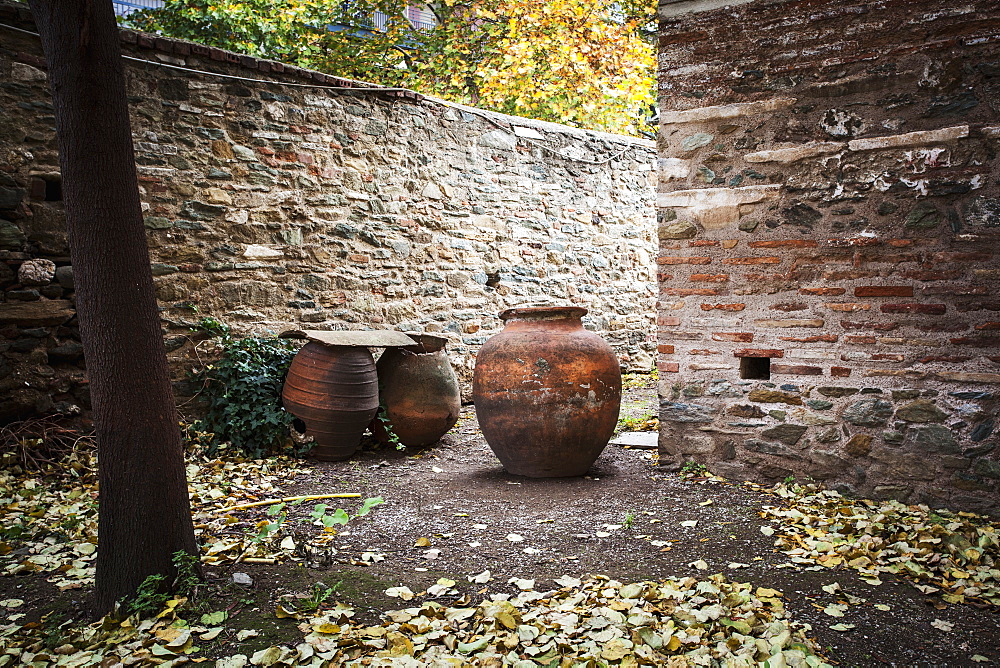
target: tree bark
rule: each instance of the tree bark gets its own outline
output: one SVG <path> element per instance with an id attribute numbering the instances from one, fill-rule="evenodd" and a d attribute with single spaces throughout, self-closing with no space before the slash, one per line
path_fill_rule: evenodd
<path id="1" fill-rule="evenodd" d="M 173 575 L 172 554 L 178 550 L 198 555 L 191 517 L 182 447 L 152 279 L 149 254 L 142 217 L 119 39 L 111 0 L 29 0 L 46 56 L 55 112 L 67 230 L 76 284 L 76 304 L 87 366 L 98 444 L 99 466 L 99 546 L 97 555 L 94 612 L 99 616 L 112 610 L 116 602 L 132 594 L 149 574 Z"/>

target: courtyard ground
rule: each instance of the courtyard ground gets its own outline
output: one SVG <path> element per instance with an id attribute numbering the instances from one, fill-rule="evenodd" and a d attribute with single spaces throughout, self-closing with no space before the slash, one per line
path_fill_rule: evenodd
<path id="1" fill-rule="evenodd" d="M 281 652 L 266 655 L 268 648 L 301 644 L 312 614 L 326 612 L 325 622 L 368 629 L 385 622 L 385 611 L 418 607 L 429 600 L 456 610 L 508 595 L 529 602 L 596 582 L 591 576 L 607 576 L 613 585 L 676 578 L 688 589 L 721 573 L 725 582 L 750 583 L 758 598 L 779 600 L 796 630 L 815 640 L 816 651 L 829 663 L 850 666 L 901 665 L 994 665 L 1000 662 L 1000 572 L 995 565 L 997 525 L 982 518 L 902 507 L 903 520 L 884 541 L 881 571 L 865 542 L 876 530 L 860 531 L 862 549 L 852 543 L 838 516 L 852 517 L 854 530 L 887 512 L 878 503 L 855 505 L 793 484 L 772 489 L 714 477 L 695 467 L 669 473 L 656 465 L 654 452 L 610 445 L 585 478 L 529 479 L 506 474 L 479 432 L 471 405 L 454 428 L 437 446 L 423 450 L 365 449 L 350 461 L 333 463 L 193 462 L 195 519 L 210 553 L 204 565 L 206 580 L 178 610 L 160 618 L 176 627 L 157 642 L 134 640 L 139 664 L 241 655 L 281 666 Z M 0 644 L 7 640 L 11 665 L 45 647 L 63 649 L 65 659 L 84 649 L 78 628 L 83 622 L 93 541 L 75 527 L 40 543 L 13 528 L 35 526 L 8 497 L 0 562 Z M 631 383 L 622 406 L 627 425 L 641 424 L 653 411 L 655 393 L 649 383 Z M 360 499 L 331 499 L 231 509 L 236 504 L 273 498 L 355 492 Z M 370 496 L 385 500 L 368 514 L 322 531 L 338 504 L 351 514 Z M 199 651 L 184 655 L 174 629 L 204 625 Z M 85 483 L 77 497 L 59 496 L 58 504 L 72 504 L 93 497 Z M 961 571 L 950 545 L 956 545 L 966 566 Z M 941 551 L 927 553 L 928 540 Z M 351 607 L 353 618 L 336 612 Z"/>

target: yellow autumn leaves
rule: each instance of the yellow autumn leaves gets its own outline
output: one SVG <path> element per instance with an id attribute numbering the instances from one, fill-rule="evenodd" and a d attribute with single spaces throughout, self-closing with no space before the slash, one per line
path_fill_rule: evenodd
<path id="1" fill-rule="evenodd" d="M 645 128 L 654 100 L 655 47 L 650 27 L 656 4 L 647 0 L 631 3 L 594 0 L 475 0 L 459 4 L 451 0 L 436 0 L 427 4 L 437 19 L 434 29 L 413 25 L 406 17 L 406 0 L 355 0 L 346 11 L 341 4 L 317 0 L 244 0 L 240 2 L 208 2 L 204 0 L 168 0 L 164 8 L 134 14 L 130 19 L 139 28 L 277 60 L 342 76 L 393 86 L 402 86 L 457 102 L 517 115 L 621 134 L 636 135 Z"/>

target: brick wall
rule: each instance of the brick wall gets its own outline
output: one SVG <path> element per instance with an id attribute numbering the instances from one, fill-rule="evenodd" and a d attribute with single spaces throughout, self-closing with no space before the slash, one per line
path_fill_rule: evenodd
<path id="1" fill-rule="evenodd" d="M 501 325 L 496 314 L 513 305 L 546 301 L 587 306 L 589 325 L 611 342 L 626 367 L 649 370 L 654 355 L 655 156 L 652 142 L 449 106 L 411 94 L 327 89 L 352 83 L 337 78 L 187 43 L 124 32 L 120 36 L 128 61 L 127 76 L 144 213 L 167 345 L 179 382 L 197 359 L 189 328 L 202 316 L 215 316 L 247 334 L 296 327 L 316 329 L 379 328 L 443 332 L 461 380 L 469 382 L 475 352 Z M 72 412 L 86 405 L 86 382 L 73 309 L 72 267 L 65 239 L 52 111 L 39 41 L 31 36 L 0 27 L 0 411 L 0 420 L 46 411 Z M 24 6 L 0 4 L 0 23 L 33 29 Z M 165 66 L 182 67 L 270 82 L 262 83 L 194 74 Z"/>
<path id="2" fill-rule="evenodd" d="M 825 0 L 757 1 L 698 12 L 699 2 L 661 3 L 660 75 L 658 318 L 661 419 L 660 454 L 664 464 L 696 459 L 721 475 L 772 480 L 790 476 L 818 478 L 845 492 L 998 512 L 1000 463 L 995 426 L 1000 388 L 1000 265 L 997 246 L 1000 241 L 1000 17 L 993 1 L 887 0 L 875 3 Z"/>

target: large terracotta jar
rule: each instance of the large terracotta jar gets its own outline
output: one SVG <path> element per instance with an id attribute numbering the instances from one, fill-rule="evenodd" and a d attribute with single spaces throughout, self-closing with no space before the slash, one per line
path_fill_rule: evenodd
<path id="1" fill-rule="evenodd" d="M 487 341 L 477 355 L 473 381 L 473 398 L 480 427 L 488 443 L 509 473 L 533 477 L 563 477 L 583 475 L 599 456 L 613 434 L 618 419 L 621 396 L 621 376 L 619 363 L 611 347 L 597 335 L 584 329 L 581 320 L 588 310 L 576 307 L 533 307 L 508 309 L 499 315 L 505 322 L 504 330 Z"/>
<path id="2" fill-rule="evenodd" d="M 339 345 L 332 346 L 310 341 L 301 348 L 294 358 L 288 372 L 282 394 L 283 402 L 286 409 L 305 423 L 308 435 L 313 436 L 315 444 L 311 454 L 320 460 L 333 461 L 347 459 L 358 449 L 362 435 L 378 409 L 379 402 L 378 389 L 374 359 L 367 347 Z"/>
<path id="3" fill-rule="evenodd" d="M 391 437 L 381 419 L 386 420 L 401 444 L 410 447 L 421 447 L 435 443 L 456 424 L 461 406 L 460 387 L 445 350 L 446 338 L 427 334 L 409 334 L 416 344 L 408 347 L 388 348 L 379 359 L 376 366 L 381 404 L 384 412 L 372 422 L 372 432 L 381 443 L 390 443 Z"/>

